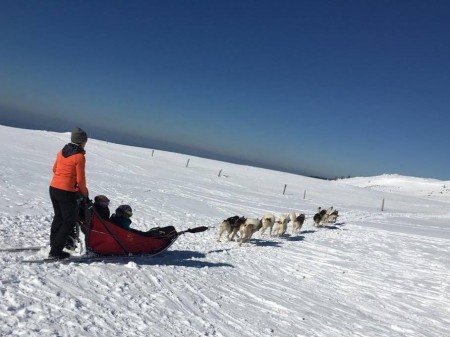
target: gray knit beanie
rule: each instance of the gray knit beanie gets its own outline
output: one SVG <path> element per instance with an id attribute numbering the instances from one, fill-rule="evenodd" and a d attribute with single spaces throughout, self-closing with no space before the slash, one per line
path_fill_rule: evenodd
<path id="1" fill-rule="evenodd" d="M 85 131 L 78 127 L 76 127 L 72 130 L 71 137 L 71 142 L 79 145 L 87 141 L 88 137 Z"/>

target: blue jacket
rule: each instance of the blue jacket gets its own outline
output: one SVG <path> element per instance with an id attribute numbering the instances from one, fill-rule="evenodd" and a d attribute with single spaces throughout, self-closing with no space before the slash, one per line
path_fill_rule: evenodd
<path id="1" fill-rule="evenodd" d="M 115 213 L 111 216 L 110 221 L 111 222 L 123 228 L 123 229 L 130 230 L 130 226 L 132 222 L 129 218 L 125 216 L 121 216 L 117 215 Z"/>

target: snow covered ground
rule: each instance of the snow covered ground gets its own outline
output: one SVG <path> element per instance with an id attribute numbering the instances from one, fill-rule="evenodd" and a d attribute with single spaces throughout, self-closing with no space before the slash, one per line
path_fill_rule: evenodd
<path id="1" fill-rule="evenodd" d="M 160 151 L 131 147 L 90 139 L 87 145 L 87 179 L 91 197 L 103 193 L 112 200 L 111 210 L 125 202 L 134 208 L 134 228 L 145 229 L 159 225 L 172 225 L 181 230 L 199 225 L 211 226 L 210 231 L 184 235 L 165 253 L 157 257 L 127 261 L 34 265 L 20 263 L 24 259 L 47 257 L 49 247 L 36 252 L 0 252 L 0 336 L 265 336 L 368 336 L 379 337 L 416 336 L 439 337 L 450 336 L 450 182 L 393 175 L 326 181 L 290 174 Z M 0 248 L 42 245 L 47 246 L 53 211 L 47 194 L 55 154 L 70 138 L 69 134 L 18 129 L 0 126 L 0 195 Z M 277 238 L 255 234 L 252 240 L 239 247 L 236 242 L 216 241 L 218 226 L 223 219 L 233 215 L 260 217 L 268 211 L 278 216 L 293 210 L 306 212 L 307 218 L 300 234 L 291 236 L 291 224 L 285 237 Z M 340 215 L 337 222 L 320 229 L 313 226 L 312 217 L 318 206 L 337 208 Z"/>

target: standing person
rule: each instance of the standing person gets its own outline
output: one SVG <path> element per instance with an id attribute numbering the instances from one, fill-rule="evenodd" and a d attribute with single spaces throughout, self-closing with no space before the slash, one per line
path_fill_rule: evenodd
<path id="1" fill-rule="evenodd" d="M 54 218 L 51 227 L 50 242 L 51 250 L 50 248 L 49 258 L 58 259 L 62 259 L 70 257 L 69 253 L 62 251 L 69 236 L 76 224 L 78 211 L 77 199 L 83 198 L 88 199 L 88 190 L 86 186 L 85 169 L 85 152 L 84 148 L 88 138 L 86 132 L 77 127 L 71 132 L 71 143 L 64 146 L 62 150 L 58 152 L 56 160 L 53 166 L 53 177 L 49 189 L 50 196 L 54 211 Z"/>

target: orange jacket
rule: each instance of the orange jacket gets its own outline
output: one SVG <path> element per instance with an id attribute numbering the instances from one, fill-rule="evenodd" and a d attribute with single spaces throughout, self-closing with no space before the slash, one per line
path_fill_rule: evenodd
<path id="1" fill-rule="evenodd" d="M 86 197 L 88 196 L 88 190 L 86 186 L 85 169 L 85 161 L 84 150 L 73 144 L 67 144 L 57 155 L 56 161 L 53 166 L 53 177 L 50 186 L 59 189 L 72 192 L 79 192 Z"/>

